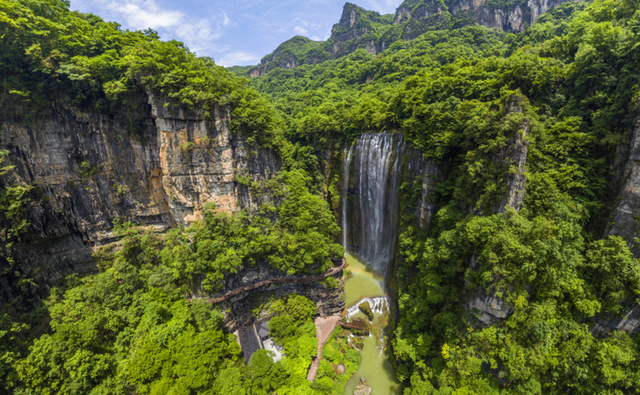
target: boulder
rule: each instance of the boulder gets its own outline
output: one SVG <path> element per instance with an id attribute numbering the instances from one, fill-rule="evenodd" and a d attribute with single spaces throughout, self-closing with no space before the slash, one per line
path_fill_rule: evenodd
<path id="1" fill-rule="evenodd" d="M 361 384 L 358 385 L 354 390 L 353 395 L 370 395 L 372 392 L 372 388 L 367 385 L 366 383 L 366 379 L 362 376 L 360 379 Z"/>

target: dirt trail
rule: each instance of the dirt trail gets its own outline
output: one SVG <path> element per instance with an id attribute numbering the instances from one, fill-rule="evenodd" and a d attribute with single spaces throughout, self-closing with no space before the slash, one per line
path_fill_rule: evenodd
<path id="1" fill-rule="evenodd" d="M 315 323 L 317 329 L 318 347 L 318 352 L 316 357 L 313 361 L 308 372 L 307 380 L 312 382 L 315 380 L 319 366 L 320 361 L 322 357 L 322 350 L 329 337 L 336 327 L 338 323 L 342 318 L 342 316 L 332 316 L 328 317 L 320 317 L 316 318 Z"/>

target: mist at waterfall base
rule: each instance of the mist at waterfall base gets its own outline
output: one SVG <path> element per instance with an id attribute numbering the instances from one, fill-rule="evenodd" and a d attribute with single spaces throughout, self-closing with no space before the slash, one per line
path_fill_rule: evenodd
<path id="1" fill-rule="evenodd" d="M 348 309 L 347 319 L 359 317 L 358 304 L 366 300 L 370 305 L 374 314 L 373 323 L 377 323 L 384 319 L 383 314 L 390 307 L 384 280 L 393 257 L 397 228 L 398 194 L 402 155 L 404 151 L 404 142 L 401 134 L 378 133 L 376 134 L 363 134 L 355 144 L 344 148 L 342 204 L 342 215 L 343 245 L 348 252 L 346 256 L 349 270 L 354 274 L 346 281 L 345 288 Z M 397 379 L 393 366 L 386 356 L 383 348 L 372 335 L 363 339 L 362 358 L 361 365 L 345 387 L 345 394 L 352 394 L 361 377 L 365 378 L 374 395 L 401 395 L 401 387 Z M 349 217 L 349 207 L 355 211 Z M 350 223 L 349 218 L 354 219 L 355 227 Z"/>

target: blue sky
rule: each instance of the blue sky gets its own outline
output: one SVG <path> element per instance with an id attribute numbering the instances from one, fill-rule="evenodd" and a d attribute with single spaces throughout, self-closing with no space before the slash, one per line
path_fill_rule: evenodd
<path id="1" fill-rule="evenodd" d="M 163 40 L 176 39 L 185 43 L 190 49 L 198 54 L 213 57 L 217 64 L 225 66 L 257 64 L 263 56 L 271 52 L 282 42 L 295 35 L 301 35 L 316 40 L 325 40 L 329 37 L 332 25 L 338 23 L 345 0 L 306 0 L 302 1 L 282 0 L 239 0 L 235 1 L 205 0 L 71 0 L 71 9 L 96 14 L 107 20 L 119 22 L 125 29 L 136 30 L 145 29 L 150 27 L 159 32 Z M 354 3 L 366 9 L 386 13 L 393 13 L 402 0 L 350 0 Z"/>

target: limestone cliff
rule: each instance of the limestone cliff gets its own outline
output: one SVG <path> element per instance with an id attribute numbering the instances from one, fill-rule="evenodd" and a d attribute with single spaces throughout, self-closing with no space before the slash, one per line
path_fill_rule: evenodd
<path id="1" fill-rule="evenodd" d="M 619 176 L 622 180 L 622 186 L 618 195 L 617 204 L 609 216 L 607 227 L 603 236 L 620 236 L 626 241 L 635 258 L 640 258 L 640 244 L 636 241 L 640 236 L 640 123 L 637 119 L 628 151 L 628 158 L 622 172 Z M 634 303 L 629 302 L 629 308 L 622 317 L 614 317 L 603 315 L 599 316 L 593 329 L 593 333 L 597 335 L 603 335 L 612 330 L 621 330 L 633 333 L 640 333 L 640 306 Z"/>
<path id="2" fill-rule="evenodd" d="M 63 97 L 53 98 L 46 109 L 37 109 L 20 103 L 11 103 L 0 110 L 0 148 L 10 151 L 8 159 L 15 168 L 0 183 L 20 183 L 32 185 L 34 199 L 29 208 L 29 231 L 15 250 L 20 270 L 41 285 L 41 294 L 46 294 L 46 287 L 66 275 L 73 273 L 88 274 L 97 270 L 91 254 L 96 246 L 114 241 L 111 230 L 115 218 L 155 227 L 159 232 L 178 223 L 188 223 L 198 218 L 204 203 L 215 203 L 220 209 L 231 212 L 244 208 L 255 208 L 262 198 L 253 197 L 248 188 L 236 182 L 236 175 L 242 174 L 256 181 L 270 179 L 280 168 L 279 159 L 271 152 L 249 147 L 242 137 L 231 133 L 229 126 L 231 109 L 224 106 L 214 107 L 211 120 L 205 120 L 202 114 L 173 105 L 163 98 L 150 93 L 139 92 L 133 105 L 114 113 L 101 113 L 75 106 Z"/>
<path id="3" fill-rule="evenodd" d="M 256 287 L 233 296 L 219 303 L 225 313 L 225 326 L 232 332 L 238 328 L 250 325 L 255 322 L 265 321 L 275 314 L 267 308 L 269 302 L 291 293 L 302 295 L 315 302 L 318 314 L 322 316 L 329 316 L 342 313 L 345 307 L 346 296 L 344 292 L 344 272 L 339 266 L 331 277 L 336 279 L 337 287 L 331 289 L 324 281 L 316 279 L 322 277 L 327 278 L 323 275 L 301 275 L 291 276 L 284 272 L 275 271 L 263 262 L 252 267 L 241 270 L 237 275 L 226 278 L 223 291 L 210 295 L 206 295 L 207 299 L 228 295 L 234 290 L 269 280 L 276 280 L 272 284 Z"/>

